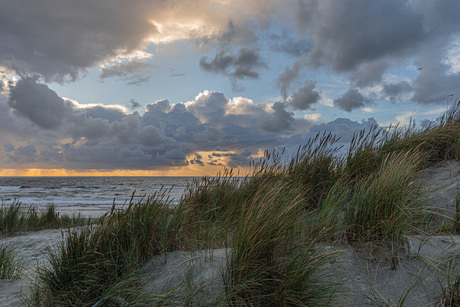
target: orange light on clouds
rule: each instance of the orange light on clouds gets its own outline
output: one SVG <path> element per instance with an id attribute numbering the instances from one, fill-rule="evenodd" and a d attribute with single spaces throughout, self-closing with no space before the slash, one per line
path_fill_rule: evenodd
<path id="1" fill-rule="evenodd" d="M 63 169 L 30 168 L 20 169 L 0 169 L 0 176 L 164 176 L 187 177 L 215 176 L 219 173 L 222 173 L 224 169 L 223 165 L 227 165 L 228 157 L 221 157 L 210 159 L 208 156 L 214 152 L 211 151 L 209 152 L 197 152 L 203 157 L 202 159 L 204 166 L 196 164 L 190 164 L 186 166 L 169 167 L 156 170 L 128 170 L 124 169 L 112 170 L 85 170 Z M 248 167 L 241 167 L 232 171 L 237 176 L 246 176 L 249 172 L 249 164 Z M 218 165 L 209 165 L 209 163 L 214 160 L 218 160 Z"/>

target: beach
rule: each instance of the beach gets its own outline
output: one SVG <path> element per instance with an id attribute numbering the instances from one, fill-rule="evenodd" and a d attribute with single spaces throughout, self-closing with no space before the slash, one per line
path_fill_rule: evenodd
<path id="1" fill-rule="evenodd" d="M 373 255 L 368 246 L 355 247 L 342 244 L 333 245 L 327 244 L 317 246 L 320 250 L 337 252 L 337 256 L 324 269 L 330 273 L 332 281 L 343 282 L 342 291 L 346 291 L 342 303 L 347 306 L 355 306 L 375 302 L 395 304 L 404 297 L 404 306 L 434 306 L 441 301 L 444 288 L 454 273 L 441 268 L 449 259 L 458 266 L 457 256 L 460 251 L 460 239 L 459 235 L 423 236 L 407 236 L 407 243 L 400 252 L 399 262 L 394 270 L 383 255 Z M 145 292 L 160 293 L 167 285 L 183 283 L 188 272 L 193 272 L 190 284 L 201 291 L 205 301 L 213 299 L 223 294 L 223 283 L 222 276 L 230 249 L 210 249 L 194 251 L 176 251 L 157 256 L 144 265 L 143 274 Z M 0 243 L 8 243 L 15 247 L 18 255 L 26 262 L 22 277 L 15 280 L 0 280 L 0 306 L 17 306 L 25 296 L 36 272 L 37 266 L 47 266 L 46 251 L 57 247 L 66 235 L 66 230 L 54 229 L 35 232 L 21 233 L 11 237 L 1 238 Z M 437 163 L 422 172 L 417 182 L 421 188 L 431 193 L 428 205 L 432 210 L 439 210 L 446 216 L 455 212 L 455 200 L 457 196 L 457 187 L 460 180 L 460 163 L 452 160 Z"/>

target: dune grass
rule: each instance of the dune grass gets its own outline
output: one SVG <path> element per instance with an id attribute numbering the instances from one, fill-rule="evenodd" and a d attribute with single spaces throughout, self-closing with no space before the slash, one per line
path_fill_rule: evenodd
<path id="1" fill-rule="evenodd" d="M 73 227 L 87 225 L 91 223 L 91 219 L 76 215 L 71 216 L 67 215 L 58 215 L 55 210 L 55 206 L 48 206 L 44 212 L 39 212 L 36 206 L 26 206 L 21 203 L 16 201 L 10 205 L 4 205 L 0 206 L 0 236 L 5 235 L 11 235 L 23 231 L 36 231 L 45 229 L 56 228 Z"/>
<path id="2" fill-rule="evenodd" d="M 316 272 L 328 259 L 330 255 L 317 255 L 312 245 L 302 241 L 302 232 L 304 204 L 299 194 L 291 194 L 285 193 L 287 187 L 274 185 L 268 180 L 261 185 L 258 192 L 251 201 L 244 204 L 241 217 L 232 237 L 232 249 L 226 274 L 227 293 L 230 304 L 257 306 L 298 306 L 321 305 L 326 303 L 331 299 L 332 293 L 331 288 L 321 280 Z"/>
<path id="3" fill-rule="evenodd" d="M 169 217 L 169 211 L 164 202 L 156 200 L 153 196 L 138 202 L 131 201 L 128 207 L 122 212 L 115 211 L 115 206 L 107 214 L 100 218 L 97 226 L 91 226 L 78 230 L 68 230 L 67 237 L 57 249 L 52 250 L 48 253 L 49 267 L 42 268 L 39 272 L 39 281 L 32 295 L 33 299 L 31 305 L 40 306 L 91 306 L 107 295 L 108 290 L 123 282 L 127 276 L 132 276 L 138 270 L 140 265 L 152 257 L 166 251 L 167 247 L 167 230 L 165 226 Z M 131 299 L 132 290 L 140 287 L 139 281 L 130 278 L 129 288 L 116 293 L 109 294 Z"/>
<path id="4" fill-rule="evenodd" d="M 170 207 L 166 201 L 157 195 L 130 204 L 123 212 L 112 211 L 100 219 L 96 226 L 68 232 L 66 241 L 49 254 L 50 266 L 41 269 L 38 281 L 29 301 L 29 306 L 92 306 L 105 297 L 121 297 L 133 306 L 177 304 L 174 292 L 160 296 L 144 296 L 137 272 L 144 263 L 156 255 L 161 255 L 174 250 L 194 250 L 227 247 L 231 250 L 224 276 L 225 294 L 214 305 L 243 306 L 285 306 L 336 305 L 337 301 L 335 285 L 327 282 L 322 269 L 335 255 L 318 249 L 318 243 L 344 243 L 354 245 L 372 244 L 389 248 L 392 269 L 397 267 L 399 250 L 404 244 L 406 235 L 431 232 L 424 209 L 425 195 L 420 195 L 415 183 L 418 172 L 436 161 L 460 158 L 460 105 L 456 103 L 436 125 L 420 128 L 413 125 L 405 128 L 393 127 L 385 129 L 376 126 L 367 131 L 356 133 L 345 155 L 339 155 L 338 138 L 331 134 L 319 134 L 300 147 L 293 159 L 285 160 L 282 151 L 266 152 L 264 157 L 253 165 L 251 176 L 240 178 L 228 169 L 218 176 L 195 181 L 177 207 Z M 12 211 L 2 211 L 3 216 L 19 214 L 13 205 Z M 2 229 L 14 229 L 15 226 L 5 224 Z"/>
<path id="5" fill-rule="evenodd" d="M 14 279 L 20 277 L 21 273 L 22 273 L 23 263 L 18 257 L 14 248 L 7 244 L 2 243 L 0 246 L 0 279 Z"/>

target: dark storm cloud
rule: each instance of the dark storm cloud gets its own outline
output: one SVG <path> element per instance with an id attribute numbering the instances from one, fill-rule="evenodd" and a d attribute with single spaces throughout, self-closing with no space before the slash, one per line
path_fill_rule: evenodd
<path id="1" fill-rule="evenodd" d="M 134 74 L 144 69 L 151 67 L 152 65 L 148 63 L 136 61 L 131 61 L 129 62 L 116 64 L 108 67 L 102 68 L 100 78 L 103 79 L 113 77 L 126 77 Z"/>
<path id="2" fill-rule="evenodd" d="M 61 80 L 68 77 L 74 79 L 88 67 L 94 66 L 98 62 L 110 56 L 115 56 L 119 50 L 131 51 L 140 48 L 148 34 L 156 33 L 157 29 L 149 20 L 150 9 L 147 1 L 130 2 L 115 0 L 87 1 L 58 1 L 48 0 L 40 1 L 40 5 L 32 5 L 26 0 L 17 0 L 13 1 L 1 0 L 0 6 L 0 65 L 4 65 L 22 75 L 26 74 L 37 73 L 47 80 Z M 156 5 L 153 1 L 149 5 Z M 158 6 L 160 2 L 156 1 Z"/>
<path id="3" fill-rule="evenodd" d="M 331 67 L 335 72 L 348 73 L 352 85 L 359 88 L 381 84 L 385 72 L 390 68 L 397 68 L 406 61 L 410 60 L 423 69 L 411 86 L 415 92 L 411 100 L 418 103 L 441 103 L 445 101 L 445 95 L 455 90 L 460 80 L 459 74 L 451 72 L 446 60 L 449 48 L 460 32 L 460 23 L 454 12 L 460 11 L 460 2 L 455 0 L 435 1 L 419 1 L 401 0 L 377 1 L 353 0 L 336 1 L 329 0 L 306 0 L 298 2 L 296 13 L 296 28 L 301 37 L 311 38 L 313 43 L 312 51 L 308 55 L 309 64 L 314 67 Z"/>
<path id="4" fill-rule="evenodd" d="M 286 106 L 283 103 L 277 102 L 273 104 L 272 108 L 274 111 L 272 115 L 269 119 L 262 121 L 261 126 L 262 130 L 269 132 L 279 132 L 290 129 L 291 125 L 294 120 L 293 113 L 286 110 Z"/>
<path id="5" fill-rule="evenodd" d="M 5 144 L 7 154 L 8 159 L 12 162 L 18 163 L 33 162 L 38 161 L 38 157 L 36 148 L 34 145 L 18 146 L 19 147 L 10 146 L 13 144 Z"/>
<path id="6" fill-rule="evenodd" d="M 241 97 L 231 100 L 221 93 L 205 91 L 189 102 L 171 105 L 168 100 L 160 100 L 145 107 L 146 112 L 142 115 L 137 112 L 127 115 L 123 109 L 103 105 L 91 106 L 80 105 L 60 98 L 50 88 L 34 79 L 23 79 L 10 89 L 11 93 L 8 104 L 0 101 L 0 109 L 4 108 L 5 123 L 22 122 L 27 131 L 12 130 L 0 123 L 3 142 L 21 135 L 22 145 L 6 145 L 7 157 L 11 163 L 35 163 L 41 167 L 45 166 L 85 169 L 91 168 L 108 169 L 153 169 L 170 166 L 182 166 L 192 163 L 199 166 L 204 163 L 201 158 L 195 155 L 197 151 L 213 151 L 217 145 L 238 153 L 226 157 L 230 166 L 246 165 L 249 160 L 248 152 L 253 148 L 257 151 L 274 143 L 286 143 L 298 123 L 303 130 L 310 125 L 306 120 L 294 118 L 283 103 L 267 104 L 268 103 L 254 104 L 249 100 Z M 280 133 L 287 135 L 281 137 Z"/>
<path id="7" fill-rule="evenodd" d="M 209 72 L 227 75 L 237 79 L 243 79 L 250 78 L 255 79 L 259 78 L 258 68 L 259 69 L 268 67 L 261 59 L 257 49 L 241 48 L 237 54 L 230 54 L 225 50 L 218 53 L 210 63 L 207 57 L 202 57 L 199 64 L 202 69 Z"/>
<path id="8" fill-rule="evenodd" d="M 328 0 L 324 1 L 313 0 L 309 1 L 299 1 L 297 11 L 297 28 L 300 33 L 311 34 L 314 39 L 314 46 L 309 58 L 314 66 L 319 66 L 324 64 L 332 66 L 336 71 L 350 71 L 362 63 L 371 62 L 382 57 L 407 55 L 417 49 L 428 34 L 426 28 L 423 17 L 411 1 L 390 0 L 386 1 L 376 1 L 354 0 L 336 1 Z"/>
<path id="9" fill-rule="evenodd" d="M 57 128 L 62 124 L 63 120 L 71 111 L 71 106 L 61 98 L 53 91 L 50 90 L 46 85 L 37 83 L 36 79 L 30 78 L 20 79 L 16 85 L 17 86 L 10 87 L 10 95 L 8 103 L 10 107 L 14 109 L 17 113 L 28 118 L 33 122 L 42 128 L 48 129 Z"/>
<path id="10" fill-rule="evenodd" d="M 321 99 L 321 94 L 316 88 L 316 82 L 307 80 L 302 88 L 300 88 L 297 92 L 293 94 L 289 102 L 289 106 L 295 109 L 299 110 L 303 110 L 312 109 L 317 102 Z"/>
<path id="11" fill-rule="evenodd" d="M 28 135 L 15 131 L 6 131 L 13 139 L 17 132 L 22 134 L 22 145 L 16 145 L 3 139 L 3 146 L 9 163 L 22 164 L 32 163 L 37 167 L 85 169 L 156 169 L 169 166 L 204 165 L 204 161 L 197 151 L 214 151 L 208 164 L 234 167 L 247 166 L 252 160 L 251 153 L 274 146 L 288 146 L 294 148 L 321 129 L 339 134 L 347 142 L 356 129 L 376 123 L 370 120 L 361 124 L 345 119 L 340 119 L 327 124 L 312 127 L 311 132 L 305 133 L 311 125 L 306 120 L 294 118 L 282 102 L 271 104 L 264 103 L 256 104 L 242 97 L 230 99 L 221 93 L 205 91 L 201 93 L 193 101 L 171 105 L 168 100 L 160 100 L 146 106 L 146 112 L 142 115 L 137 112 L 126 114 L 120 109 L 103 106 L 84 107 L 73 104 L 65 105 L 69 108 L 63 115 L 59 126 L 49 132 L 41 126 L 35 125 L 38 130 L 29 130 Z M 55 103 L 55 92 L 32 79 L 27 82 L 23 81 L 17 85 L 22 91 L 41 93 L 41 97 L 48 97 Z M 40 100 L 37 104 L 46 106 L 51 103 Z M 7 117 L 15 117 L 15 113 L 9 112 Z M 60 103 L 65 104 L 69 102 L 56 100 Z M 6 132 L 0 122 L 0 129 Z"/>
<path id="12" fill-rule="evenodd" d="M 358 90 L 354 89 L 350 89 L 342 96 L 334 100 L 334 105 L 348 112 L 350 112 L 355 109 L 363 107 L 372 103 L 373 103 L 373 100 L 361 94 Z"/>
<path id="13" fill-rule="evenodd" d="M 416 67 L 422 68 L 419 72 L 418 76 L 414 81 L 412 85 L 414 90 L 414 94 L 411 100 L 422 103 L 446 103 L 446 97 L 451 94 L 457 94 L 460 82 L 460 72 L 452 73 L 450 65 L 444 64 L 444 52 L 441 52 L 439 46 L 443 43 L 438 41 L 428 48 L 423 51 L 420 57 L 417 58 L 415 62 Z"/>
<path id="14" fill-rule="evenodd" d="M 412 85 L 406 81 L 400 81 L 402 82 L 392 83 L 384 83 L 382 91 L 382 95 L 383 97 L 388 99 L 391 101 L 396 101 L 399 99 L 400 95 L 411 92 L 413 89 Z"/>
<path id="15" fill-rule="evenodd" d="M 373 62 L 364 63 L 350 74 L 350 79 L 352 84 L 360 88 L 364 88 L 365 87 L 374 85 L 381 82 L 384 73 L 390 66 L 388 62 L 384 60 L 371 61 Z"/>

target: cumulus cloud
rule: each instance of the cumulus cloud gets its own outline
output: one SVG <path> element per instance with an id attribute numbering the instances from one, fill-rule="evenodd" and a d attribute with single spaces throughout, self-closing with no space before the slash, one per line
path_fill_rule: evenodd
<path id="1" fill-rule="evenodd" d="M 241 97 L 229 98 L 218 92 L 203 91 L 193 100 L 186 103 L 171 104 L 168 100 L 160 100 L 146 106 L 144 115 L 137 112 L 128 113 L 122 108 L 99 105 L 82 105 L 57 98 L 52 90 L 32 79 L 19 81 L 16 86 L 23 92 L 37 92 L 43 98 L 49 98 L 50 102 L 37 101 L 45 110 L 47 106 L 65 105 L 65 109 L 57 126 L 51 130 L 36 123 L 37 118 L 24 116 L 6 102 L 0 104 L 8 110 L 13 110 L 4 117 L 29 122 L 36 128 L 25 132 L 5 130 L 1 123 L 3 147 L 9 163 L 18 166 L 22 164 L 43 167 L 82 169 L 155 169 L 166 167 L 191 165 L 202 166 L 207 164 L 234 167 L 248 166 L 249 162 L 254 161 L 251 153 L 275 146 L 287 146 L 293 150 L 320 131 L 328 131 L 338 134 L 344 142 L 348 142 L 355 131 L 377 123 L 372 118 L 362 123 L 353 122 L 347 119 L 338 119 L 332 122 L 314 126 L 307 120 L 295 118 L 284 103 L 279 102 L 272 104 L 265 103 L 255 104 L 249 99 Z M 209 151 L 213 152 L 206 163 L 198 152 Z M 14 136 L 21 134 L 21 145 L 15 143 Z M 12 92 L 18 89 L 12 87 Z"/>
<path id="2" fill-rule="evenodd" d="M 286 110 L 286 106 L 283 103 L 277 102 L 272 105 L 273 112 L 272 116 L 266 120 L 263 121 L 260 126 L 264 131 L 273 132 L 279 132 L 290 129 L 291 125 L 294 120 L 293 113 Z"/>
<path id="3" fill-rule="evenodd" d="M 350 89 L 342 96 L 334 100 L 334 105 L 348 112 L 350 112 L 355 109 L 363 107 L 372 103 L 373 103 L 373 100 L 363 95 L 356 89 Z"/>
<path id="4" fill-rule="evenodd" d="M 14 109 L 19 114 L 28 118 L 33 122 L 42 128 L 48 129 L 57 128 L 62 124 L 63 120 L 71 111 L 71 106 L 67 103 L 54 92 L 49 89 L 46 85 L 37 83 L 35 78 L 26 78 L 21 80 L 14 86 L 10 87 L 10 95 L 8 103 L 10 107 Z"/>
<path id="5" fill-rule="evenodd" d="M 202 165 L 203 161 L 195 154 L 199 151 L 213 151 L 216 147 L 230 149 L 227 162 L 234 166 L 248 164 L 251 148 L 257 151 L 274 143 L 284 144 L 295 131 L 295 124 L 299 122 L 302 129 L 308 126 L 308 121 L 295 119 L 283 103 L 267 104 L 268 103 L 254 104 L 251 100 L 240 97 L 230 99 L 218 92 L 203 91 L 193 100 L 186 103 L 171 104 L 168 100 L 160 100 L 146 106 L 144 115 L 137 112 L 129 113 L 121 107 L 98 105 L 83 105 L 76 102 L 62 99 L 50 88 L 34 79 L 23 79 L 10 89 L 11 95 L 8 101 L 0 104 L 7 112 L 3 116 L 11 122 L 19 120 L 27 122 L 35 128 L 25 132 L 5 130 L 0 123 L 4 137 L 9 135 L 12 139 L 21 132 L 22 145 L 18 146 L 10 140 L 4 147 L 10 162 L 19 164 L 36 163 L 35 165 L 83 169 L 92 168 L 115 169 L 125 168 L 136 169 L 152 169 L 169 166 L 184 166 L 190 164 Z M 9 138 L 2 138 L 4 142 Z"/>
<path id="6" fill-rule="evenodd" d="M 316 82 L 314 81 L 307 80 L 302 88 L 300 88 L 297 92 L 293 94 L 291 99 L 288 104 L 294 109 L 303 110 L 312 109 L 315 104 L 321 99 L 321 94 L 316 88 Z"/>

